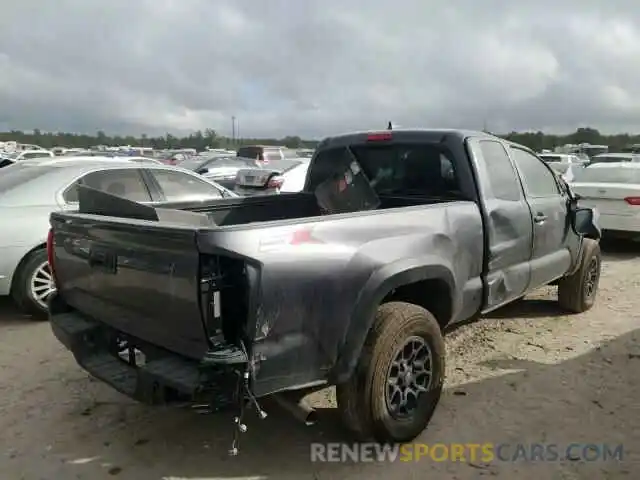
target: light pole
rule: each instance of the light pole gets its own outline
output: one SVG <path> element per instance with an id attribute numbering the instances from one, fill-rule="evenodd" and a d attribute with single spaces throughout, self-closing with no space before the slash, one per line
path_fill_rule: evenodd
<path id="1" fill-rule="evenodd" d="M 236 120 L 235 116 L 233 116 L 231 117 L 232 125 L 232 144 L 235 144 L 236 142 L 236 133 L 235 128 L 236 124 Z"/>

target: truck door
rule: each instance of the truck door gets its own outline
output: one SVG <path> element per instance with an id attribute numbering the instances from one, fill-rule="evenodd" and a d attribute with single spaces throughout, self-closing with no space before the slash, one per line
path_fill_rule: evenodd
<path id="1" fill-rule="evenodd" d="M 572 263 L 572 256 L 569 248 L 567 236 L 572 234 L 568 214 L 567 199 L 560 188 L 555 175 L 549 167 L 541 160 L 525 149 L 514 146 L 509 146 L 509 153 L 515 164 L 523 184 L 526 198 L 531 210 L 533 222 L 533 247 L 531 261 L 531 279 L 529 290 L 546 284 L 562 276 L 569 270 Z"/>
<path id="2" fill-rule="evenodd" d="M 530 210 L 525 198 L 523 190 L 516 171 L 502 142 L 496 140 L 477 138 L 470 138 L 468 142 L 469 152 L 478 173 L 478 187 L 484 204 L 488 246 L 487 273 L 485 281 L 486 295 L 484 312 L 488 311 L 507 303 L 521 296 L 527 291 L 530 280 L 530 261 L 533 238 L 533 233 Z"/>

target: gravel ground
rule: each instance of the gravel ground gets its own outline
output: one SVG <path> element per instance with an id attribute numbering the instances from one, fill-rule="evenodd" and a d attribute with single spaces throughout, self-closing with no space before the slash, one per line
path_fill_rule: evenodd
<path id="1" fill-rule="evenodd" d="M 563 446 L 573 443 L 624 444 L 624 460 L 590 461 L 572 459 L 561 462 L 526 461 L 481 463 L 481 459 L 439 463 L 425 459 L 418 462 L 311 463 L 309 443 L 340 440 L 331 389 L 313 395 L 312 402 L 319 407 L 320 422 L 314 427 L 304 427 L 272 405 L 265 421 L 249 419 L 239 458 L 227 457 L 232 429 L 228 416 L 200 416 L 189 411 L 146 407 L 133 402 L 89 378 L 52 336 L 48 325 L 19 317 L 7 301 L 0 303 L 0 327 L 2 343 L 0 350 L 0 480 L 27 479 L 191 479 L 397 479 L 414 478 L 471 479 L 495 477 L 509 479 L 587 479 L 640 478 L 640 250 L 637 244 L 608 244 L 597 305 L 587 314 L 566 317 L 556 309 L 554 289 L 545 289 L 478 322 L 461 327 L 448 334 L 448 371 L 446 391 L 432 422 L 419 441 L 427 443 L 507 443 L 512 444 L 553 443 Z"/>

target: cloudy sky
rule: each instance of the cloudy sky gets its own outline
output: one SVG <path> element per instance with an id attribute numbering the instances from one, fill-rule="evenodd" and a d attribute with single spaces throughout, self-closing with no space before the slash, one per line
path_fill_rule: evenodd
<path id="1" fill-rule="evenodd" d="M 11 128 L 93 132 L 100 129 L 112 133 L 160 133 L 212 128 L 222 134 L 231 134 L 231 116 L 237 116 L 241 136 L 286 136 L 318 137 L 346 130 L 384 127 L 389 119 L 402 126 L 464 127 L 497 131 L 522 130 L 568 131 L 587 124 L 605 131 L 640 131 L 640 9 L 630 1 L 556 0 L 520 1 L 480 0 L 393 0 L 0 0 L 0 131 Z"/>

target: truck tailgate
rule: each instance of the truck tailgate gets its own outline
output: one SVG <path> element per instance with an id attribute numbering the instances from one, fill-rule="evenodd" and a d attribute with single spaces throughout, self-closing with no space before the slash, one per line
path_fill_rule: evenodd
<path id="1" fill-rule="evenodd" d="M 84 314 L 132 336 L 191 358 L 200 358 L 208 348 L 209 341 L 201 312 L 199 298 L 200 258 L 196 242 L 198 227 L 155 224 L 148 222 L 111 222 L 97 216 L 52 215 L 51 222 L 54 234 L 53 263 L 58 290 L 68 305 Z"/>

